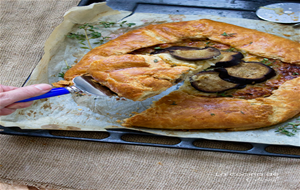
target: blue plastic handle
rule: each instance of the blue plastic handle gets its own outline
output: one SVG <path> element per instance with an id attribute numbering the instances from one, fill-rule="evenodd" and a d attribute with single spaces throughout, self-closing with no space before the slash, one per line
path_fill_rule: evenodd
<path id="1" fill-rule="evenodd" d="M 61 87 L 59 88 L 55 88 L 46 93 L 42 95 L 38 96 L 23 100 L 17 102 L 17 103 L 20 102 L 27 102 L 40 99 L 48 98 L 50 97 L 62 95 L 70 93 L 66 88 Z"/>

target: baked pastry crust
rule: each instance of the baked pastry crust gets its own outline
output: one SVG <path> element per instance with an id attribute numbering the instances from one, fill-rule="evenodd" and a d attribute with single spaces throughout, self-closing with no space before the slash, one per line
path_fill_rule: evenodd
<path id="1" fill-rule="evenodd" d="M 156 56 L 131 55 L 127 54 L 129 55 L 112 56 L 102 59 L 93 62 L 90 66 L 88 72 L 96 81 L 107 87 L 111 90 L 116 93 L 120 96 L 136 101 L 141 101 L 153 96 L 157 95 L 176 84 L 177 81 L 181 79 L 182 76 L 190 70 L 190 68 L 186 66 L 171 67 L 171 65 L 164 62 L 163 60 Z"/>
<path id="2" fill-rule="evenodd" d="M 124 120 L 123 126 L 130 127 L 144 127 L 166 129 L 215 129 L 238 130 L 246 130 L 270 126 L 282 122 L 297 115 L 300 111 L 300 78 L 297 78 L 284 82 L 278 89 L 273 91 L 271 96 L 264 98 L 244 99 L 221 97 L 215 98 L 203 97 L 180 90 L 173 92 L 154 103 L 152 107 L 142 112 Z M 200 20 L 172 23 L 168 23 L 157 25 L 150 25 L 127 33 L 107 43 L 92 50 L 76 65 L 65 74 L 65 79 L 70 80 L 76 76 L 90 72 L 94 75 L 98 75 L 98 81 L 104 83 L 109 79 L 103 74 L 108 72 L 99 71 L 99 69 L 109 57 L 114 58 L 119 55 L 124 55 L 138 49 L 166 43 L 173 43 L 180 42 L 187 39 L 197 40 L 202 39 L 208 39 L 228 45 L 242 52 L 271 59 L 277 59 L 290 64 L 300 64 L 300 43 L 270 34 L 229 24 L 205 19 Z M 134 62 L 134 57 L 127 58 Z M 117 89 L 121 89 L 121 86 L 115 85 Z M 231 35 L 221 35 L 225 33 Z M 133 99 L 135 94 L 131 94 Z"/>
<path id="3" fill-rule="evenodd" d="M 75 77 L 86 73 L 91 63 L 102 58 L 114 55 L 123 55 L 138 49 L 165 43 L 174 43 L 182 41 L 186 39 L 207 39 L 229 45 L 235 49 L 244 51 L 256 55 L 264 57 L 278 59 L 285 62 L 300 64 L 300 59 L 299 54 L 300 50 L 299 43 L 281 37 L 266 33 L 238 26 L 206 19 L 197 20 L 162 24 L 156 25 L 151 25 L 131 31 L 94 49 L 89 52 L 73 67 L 65 73 L 65 79 L 70 80 Z M 230 36 L 223 36 L 224 32 L 227 34 L 235 34 Z"/>
<path id="4" fill-rule="evenodd" d="M 215 129 L 238 130 L 246 130 L 270 126 L 285 121 L 298 114 L 300 110 L 300 78 L 295 78 L 295 79 L 285 82 L 278 90 L 274 91 L 272 95 L 266 98 L 259 98 L 247 100 L 243 99 L 231 98 L 224 97 L 220 98 L 216 98 L 198 97 L 182 91 L 175 91 L 164 97 L 158 101 L 150 108 L 125 120 L 123 126 L 130 127 L 135 126 L 142 127 L 166 129 Z"/>

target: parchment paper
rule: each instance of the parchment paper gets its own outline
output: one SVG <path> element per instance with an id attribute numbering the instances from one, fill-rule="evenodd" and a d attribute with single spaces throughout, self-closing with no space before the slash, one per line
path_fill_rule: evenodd
<path id="1" fill-rule="evenodd" d="M 157 100 L 179 87 L 174 86 L 161 94 L 141 102 L 136 102 L 122 98 L 110 97 L 96 97 L 88 95 L 83 96 L 75 95 L 66 95 L 35 101 L 31 107 L 19 110 L 13 114 L 1 118 L 0 124 L 4 126 L 18 126 L 24 129 L 48 129 L 71 130 L 98 131 L 104 131 L 108 128 L 123 128 L 120 124 L 121 120 L 129 117 L 136 112 L 141 112 L 149 107 L 153 101 Z M 69 66 L 75 64 L 90 50 L 79 48 L 82 46 L 76 40 L 65 37 L 70 33 L 83 33 L 83 29 L 78 29 L 78 24 L 91 23 L 96 24 L 100 21 L 115 22 L 119 21 L 131 12 L 121 12 L 113 10 L 104 3 L 99 3 L 84 7 L 77 7 L 73 8 L 65 14 L 63 22 L 55 29 L 46 42 L 45 47 L 45 53 L 42 59 L 32 74 L 26 85 L 41 83 L 52 83 L 61 80 L 58 73 L 65 72 L 66 62 Z M 237 18 L 228 18 L 205 15 L 175 15 L 136 13 L 124 19 L 129 23 L 136 23 L 135 27 L 122 27 L 98 28 L 102 35 L 111 37 L 113 39 L 122 34 L 135 28 L 151 24 L 169 22 L 173 22 L 199 19 L 204 18 L 225 22 L 270 33 L 294 40 L 299 40 L 299 31 L 287 25 L 283 25 L 261 21 Z M 280 144 L 300 146 L 300 142 L 299 133 L 292 137 L 274 133 L 278 126 L 286 125 L 287 122 L 279 125 L 261 129 L 248 131 L 232 132 L 216 130 L 181 131 L 133 128 L 136 130 L 162 135 L 232 141 L 251 142 L 271 144 Z M 295 118 L 290 121 L 297 122 Z"/>

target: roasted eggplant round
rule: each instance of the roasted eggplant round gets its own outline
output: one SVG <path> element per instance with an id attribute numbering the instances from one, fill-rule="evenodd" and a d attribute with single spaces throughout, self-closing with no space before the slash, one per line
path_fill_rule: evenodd
<path id="1" fill-rule="evenodd" d="M 218 68 L 214 70 L 220 73 L 220 75 L 219 73 L 220 78 L 229 82 L 243 84 L 253 84 L 263 82 L 271 78 L 276 75 L 276 74 L 275 70 L 270 67 L 259 62 L 244 62 L 242 61 L 241 63 L 235 66 L 230 67 L 226 68 Z"/>
<path id="2" fill-rule="evenodd" d="M 244 85 L 238 84 L 230 82 L 223 80 L 219 77 L 219 72 L 213 71 L 203 71 L 196 74 L 191 77 L 190 78 L 191 85 L 196 89 L 202 92 L 211 93 L 223 92 L 227 90 L 238 88 L 243 88 L 246 86 Z"/>
<path id="3" fill-rule="evenodd" d="M 221 53 L 218 49 L 211 47 L 202 48 L 183 46 L 172 46 L 174 47 L 170 47 L 163 49 L 158 49 L 151 53 L 152 54 L 166 53 L 170 53 L 174 58 L 181 60 L 194 61 L 210 59 L 216 57 L 220 55 Z"/>
<path id="4" fill-rule="evenodd" d="M 173 57 L 180 60 L 195 61 L 211 59 L 220 55 L 222 53 L 217 49 L 212 47 L 200 48 L 195 49 L 194 47 L 186 47 L 182 49 L 171 50 L 170 53 Z"/>
<path id="5" fill-rule="evenodd" d="M 242 53 L 238 52 L 233 52 L 221 51 L 221 53 L 223 57 L 220 61 L 215 64 L 216 67 L 229 67 L 237 65 L 241 62 L 244 57 Z"/>
<path id="6" fill-rule="evenodd" d="M 155 49 L 155 51 L 151 52 L 150 55 L 164 53 L 168 53 L 170 52 L 166 49 L 168 48 L 163 48 L 165 49 Z"/>
<path id="7" fill-rule="evenodd" d="M 153 54 L 166 53 L 170 53 L 170 51 L 179 50 L 196 50 L 201 49 L 196 47 L 182 46 L 172 46 L 167 48 L 161 49 L 157 49 L 149 54 Z"/>

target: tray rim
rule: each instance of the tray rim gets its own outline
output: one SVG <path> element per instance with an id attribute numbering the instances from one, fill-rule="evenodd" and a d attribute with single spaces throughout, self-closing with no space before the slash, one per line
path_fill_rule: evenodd
<path id="1" fill-rule="evenodd" d="M 187 138 L 181 137 L 167 136 L 149 133 L 134 130 L 126 131 L 126 129 L 109 129 L 105 132 L 106 131 L 93 131 L 96 132 L 100 132 L 109 133 L 109 137 L 102 139 L 96 139 L 76 137 L 59 136 L 50 134 L 51 131 L 57 131 L 59 130 L 39 129 L 18 129 L 18 131 L 13 130 L 13 128 L 19 128 L 17 127 L 7 127 L 0 125 L 0 134 L 25 136 L 40 137 L 74 140 L 81 140 L 99 142 L 105 142 L 121 144 L 137 145 L 158 147 L 171 148 L 175 148 L 195 150 L 199 150 L 221 152 L 233 153 L 246 154 L 268 156 L 286 157 L 293 158 L 300 158 L 300 155 L 284 154 L 271 153 L 264 150 L 269 146 L 294 147 L 299 148 L 299 146 L 287 145 L 258 143 L 237 141 L 216 140 L 201 138 Z M 132 134 L 154 136 L 160 136 L 172 138 L 177 138 L 181 140 L 178 144 L 174 145 L 167 145 L 152 143 L 145 143 L 125 141 L 120 138 L 126 134 Z M 202 139 L 206 139 L 204 140 L 223 142 L 246 143 L 251 144 L 252 148 L 246 151 L 233 150 L 212 148 L 207 148 L 194 146 L 193 142 Z M 104 2 L 103 0 L 81 0 L 77 6 L 85 6 L 93 3 Z M 93 132 L 91 131 L 75 131 L 78 132 Z M 31 73 L 24 83 L 30 78 Z M 72 130 L 62 130 L 65 131 L 74 131 Z M 131 13 L 134 14 L 134 11 Z"/>

